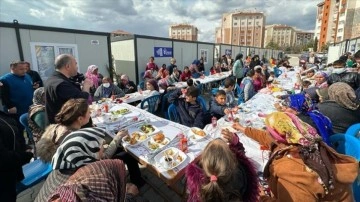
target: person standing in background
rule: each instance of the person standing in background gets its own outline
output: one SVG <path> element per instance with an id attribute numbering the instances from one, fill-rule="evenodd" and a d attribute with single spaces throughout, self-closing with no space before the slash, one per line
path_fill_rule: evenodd
<path id="1" fill-rule="evenodd" d="M 53 75 L 49 78 L 47 80 L 45 84 L 46 108 L 47 119 L 50 124 L 55 124 L 55 115 L 58 113 L 65 102 L 72 98 L 81 98 L 88 99 L 90 94 L 90 89 L 93 85 L 93 83 L 90 79 L 86 78 L 82 84 L 82 89 L 72 81 L 68 78 L 77 75 L 78 69 L 77 62 L 75 58 L 71 55 L 67 54 L 63 54 L 56 57 L 55 62 L 55 71 Z"/>
<path id="2" fill-rule="evenodd" d="M 31 77 L 33 84 L 33 88 L 36 89 L 40 87 L 43 87 L 43 82 L 38 72 L 33 70 L 31 70 L 30 65 L 30 63 L 25 61 L 26 73 Z"/>
<path id="3" fill-rule="evenodd" d="M 170 61 L 170 65 L 166 68 L 169 70 L 169 74 L 170 76 L 173 72 L 173 68 L 178 66 L 174 64 L 176 64 L 176 59 L 175 58 L 171 58 Z"/>
<path id="4" fill-rule="evenodd" d="M 245 68 L 244 70 L 244 65 L 242 60 L 243 56 L 244 55 L 240 53 L 238 54 L 237 54 L 235 58 L 235 62 L 232 70 L 233 72 L 233 76 L 235 76 L 237 80 L 238 85 L 240 86 L 242 80 L 244 76 Z"/>

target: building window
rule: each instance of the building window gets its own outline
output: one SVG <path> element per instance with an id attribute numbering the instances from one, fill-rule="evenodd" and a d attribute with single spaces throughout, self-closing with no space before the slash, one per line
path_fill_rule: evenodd
<path id="1" fill-rule="evenodd" d="M 234 26 L 237 26 L 237 23 L 235 21 Z"/>
<path id="2" fill-rule="evenodd" d="M 256 16 L 256 19 L 259 19 L 259 16 Z"/>
<path id="3" fill-rule="evenodd" d="M 338 32 L 343 32 L 343 31 L 342 27 L 341 29 L 338 29 Z"/>
<path id="4" fill-rule="evenodd" d="M 235 17 L 233 18 L 236 20 L 239 18 Z"/>
<path id="5" fill-rule="evenodd" d="M 226 19 L 225 17 L 223 21 L 224 21 L 225 23 Z"/>
<path id="6" fill-rule="evenodd" d="M 244 25 L 245 23 L 246 22 L 241 22 L 241 25 Z"/>
<path id="7" fill-rule="evenodd" d="M 251 22 L 248 22 L 248 25 L 251 25 Z"/>

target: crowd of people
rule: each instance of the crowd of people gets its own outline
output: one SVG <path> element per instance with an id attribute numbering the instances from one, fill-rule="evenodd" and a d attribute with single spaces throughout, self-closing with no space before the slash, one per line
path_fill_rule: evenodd
<path id="1" fill-rule="evenodd" d="M 179 115 L 179 122 L 185 126 L 203 128 L 215 117 L 219 119 L 233 113 L 237 113 L 239 104 L 249 101 L 255 94 L 270 91 L 277 77 L 296 70 L 289 63 L 288 58 L 281 59 L 276 63 L 273 57 L 268 63 L 257 55 L 244 57 L 240 52 L 234 60 L 229 56 L 224 55 L 206 72 L 203 58 L 195 59 L 190 65 L 183 68 L 177 67 L 175 58 L 171 58 L 168 66 L 164 63 L 160 68 L 155 62 L 154 57 L 150 57 L 143 74 L 144 87 L 131 81 L 127 75 L 117 75 L 116 82 L 111 78 L 102 75 L 96 65 L 90 65 L 84 76 L 79 75 L 76 59 L 72 55 L 63 54 L 56 57 L 54 74 L 43 83 L 38 73 L 30 69 L 30 62 L 17 61 L 10 64 L 11 72 L 0 77 L 1 95 L 4 111 L 0 111 L 0 157 L 1 163 L 0 190 L 5 201 L 16 201 L 16 183 L 23 179 L 22 166 L 30 161 L 34 154 L 31 144 L 35 144 L 36 154 L 42 161 L 52 164 L 52 170 L 35 201 L 57 201 L 67 199 L 146 201 L 138 195 L 138 189 L 144 185 L 138 162 L 121 147 L 121 139 L 129 132 L 125 130 L 119 131 L 114 138 L 103 129 L 94 126 L 91 121 L 89 104 L 110 97 L 120 98 L 140 90 L 149 90 L 147 97 L 167 94 L 168 99 L 163 103 L 159 100 L 156 105 L 174 105 Z M 348 54 L 333 62 L 331 68 L 321 70 L 317 65 L 318 61 L 313 54 L 305 61 L 301 61 L 294 88 L 301 93 L 278 96 L 283 101 L 275 106 L 278 111 L 267 115 L 265 119 L 266 131 L 244 126 L 235 121 L 232 127 L 263 145 L 272 153 L 264 171 L 264 176 L 268 182 L 270 191 L 259 185 L 258 175 L 252 161 L 247 156 L 241 141 L 236 134 L 224 129 L 221 132 L 223 139 L 216 139 L 210 142 L 203 151 L 199 162 L 193 162 L 186 169 L 186 188 L 188 192 L 188 201 L 353 201 L 351 185 L 357 176 L 359 164 L 355 159 L 337 153 L 322 140 L 323 132 L 318 126 L 316 121 L 309 114 L 315 111 L 331 121 L 331 130 L 325 132 L 328 137 L 336 133 L 344 133 L 349 126 L 360 122 L 360 50 L 352 56 Z M 209 109 L 204 109 L 198 98 L 202 92 L 198 80 L 212 74 L 217 74 L 228 71 L 231 75 L 217 84 L 221 86 L 209 101 Z M 24 136 L 24 128 L 19 120 L 21 115 L 28 113 L 28 123 L 33 135 L 26 143 Z M 184 88 L 176 88 L 174 84 L 185 80 L 188 86 Z M 128 167 L 130 183 L 126 183 L 125 163 Z"/>

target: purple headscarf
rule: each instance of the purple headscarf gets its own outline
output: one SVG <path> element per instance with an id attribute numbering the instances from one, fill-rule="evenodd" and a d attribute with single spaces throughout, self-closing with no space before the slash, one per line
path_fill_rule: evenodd
<path id="1" fill-rule="evenodd" d="M 151 79 L 147 81 L 149 83 L 154 87 L 156 91 L 159 91 L 159 87 L 157 81 L 155 79 Z"/>

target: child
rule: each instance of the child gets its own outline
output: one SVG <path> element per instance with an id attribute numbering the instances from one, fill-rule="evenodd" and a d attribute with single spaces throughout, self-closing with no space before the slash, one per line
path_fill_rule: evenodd
<path id="1" fill-rule="evenodd" d="M 187 89 L 185 94 L 185 98 L 181 98 L 179 97 L 183 94 L 182 93 L 181 89 L 177 89 L 169 95 L 168 101 L 176 106 L 176 109 L 179 114 L 180 119 L 180 123 L 189 127 L 197 127 L 202 129 L 204 126 L 203 114 L 203 110 L 200 104 L 197 100 L 197 98 L 199 95 L 199 89 L 195 87 L 192 86 Z"/>
<path id="2" fill-rule="evenodd" d="M 229 77 L 225 79 L 224 84 L 224 90 L 226 93 L 226 102 L 229 103 L 229 107 L 233 108 L 237 106 L 237 101 L 235 99 L 234 93 L 233 91 L 235 87 L 235 80 Z"/>
<path id="3" fill-rule="evenodd" d="M 209 202 L 228 201 L 258 201 L 258 181 L 256 171 L 253 164 L 245 154 L 244 148 L 238 137 L 234 134 L 225 129 L 221 131 L 223 137 L 229 143 L 229 147 L 226 142 L 221 139 L 216 139 L 210 142 L 206 147 L 201 156 L 200 165 L 192 163 L 188 166 L 186 170 L 187 188 L 189 192 L 189 196 L 188 201 L 205 201 Z"/>
<path id="4" fill-rule="evenodd" d="M 227 106 L 226 99 L 226 92 L 223 90 L 218 90 L 215 96 L 210 102 L 210 109 L 209 109 L 211 116 L 215 116 L 218 119 L 228 114 L 230 114 L 231 111 L 236 112 L 237 110 L 237 108 L 232 108 L 231 110 L 230 106 Z"/>
<path id="5" fill-rule="evenodd" d="M 180 78 L 181 81 L 186 81 L 191 78 L 191 71 L 190 73 L 189 68 L 190 67 L 186 66 L 185 65 L 184 70 L 181 75 Z"/>

